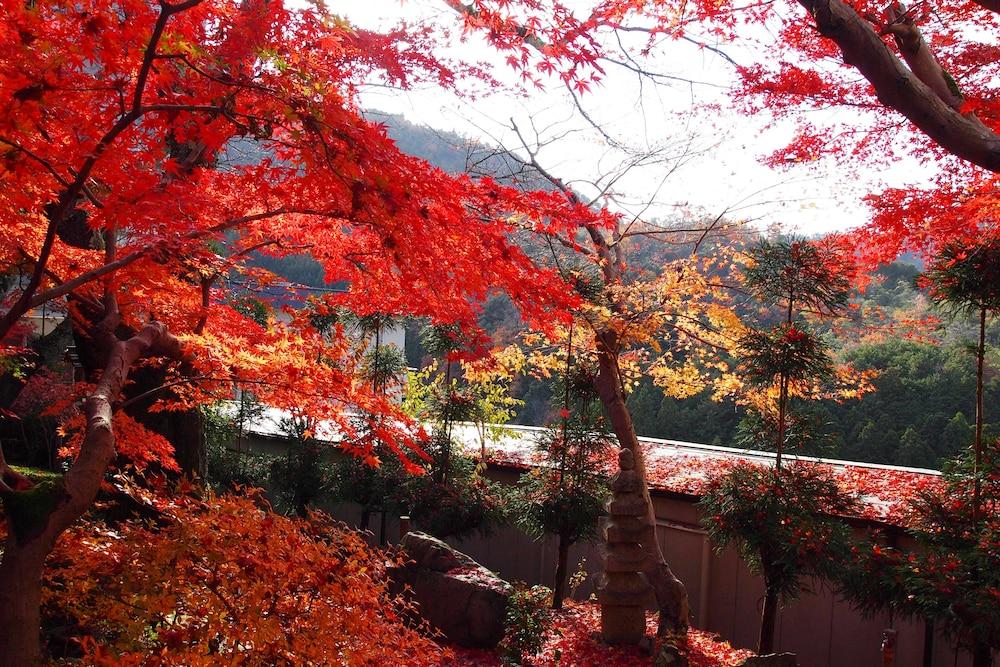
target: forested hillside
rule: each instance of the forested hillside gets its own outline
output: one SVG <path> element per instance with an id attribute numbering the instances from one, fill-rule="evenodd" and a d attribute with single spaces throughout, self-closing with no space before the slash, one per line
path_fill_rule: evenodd
<path id="1" fill-rule="evenodd" d="M 832 328 L 826 337 L 839 358 L 859 370 L 875 371 L 874 391 L 852 401 L 820 401 L 814 416 L 825 436 L 805 453 L 833 458 L 934 468 L 970 442 L 973 432 L 975 365 L 969 347 L 974 332 L 970 322 L 948 318 L 928 307 L 926 295 L 914 284 L 920 268 L 906 257 L 881 269 L 876 280 L 862 293 L 854 294 L 851 321 Z M 675 399 L 666 396 L 646 377 L 628 399 L 640 435 L 738 447 L 748 446 L 738 435 L 743 409 L 732 401 L 713 401 L 708 391 L 691 398 Z M 504 178 L 510 175 L 510 164 L 489 149 L 472 144 L 457 134 L 417 126 L 398 116 L 371 112 L 371 116 L 383 122 L 401 149 L 453 173 L 470 169 Z M 551 390 L 543 381 L 521 377 L 511 385 L 515 397 L 523 401 L 513 422 L 538 426 L 551 418 Z M 261 255 L 256 262 L 298 284 L 326 288 L 319 265 L 307 255 L 276 258 Z M 499 296 L 488 303 L 479 322 L 498 341 L 512 341 L 521 327 L 517 314 L 506 298 Z M 688 248 L 640 241 L 632 251 L 638 270 L 650 270 L 666 258 L 688 252 Z M 425 356 L 419 337 L 423 322 L 408 322 L 406 358 L 410 366 L 421 366 Z M 986 379 L 987 403 L 1000 401 L 1000 380 L 995 372 L 988 372 Z M 894 332 L 873 334 L 869 329 L 881 331 L 893 323 L 915 320 L 930 315 L 928 323 L 889 329 Z M 993 325 L 987 337 L 992 345 L 1000 342 L 1000 326 Z M 743 231 L 744 242 L 760 233 L 751 229 Z M 666 224 L 684 224 L 684 219 Z"/>

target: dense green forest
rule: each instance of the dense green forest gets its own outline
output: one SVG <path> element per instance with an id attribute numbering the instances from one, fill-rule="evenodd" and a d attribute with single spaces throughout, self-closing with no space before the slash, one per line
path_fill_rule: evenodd
<path id="1" fill-rule="evenodd" d="M 971 441 L 974 416 L 974 360 L 968 348 L 974 332 L 971 323 L 940 316 L 941 323 L 872 341 L 863 336 L 872 311 L 880 312 L 878 324 L 931 314 L 925 294 L 914 284 L 920 268 L 911 257 L 883 267 L 872 284 L 854 296 L 856 319 L 845 327 L 854 333 L 842 337 L 829 331 L 826 338 L 841 361 L 861 370 L 875 371 L 875 391 L 853 401 L 821 401 L 814 411 L 825 433 L 822 443 L 804 454 L 869 462 L 935 468 Z M 708 393 L 682 400 L 666 397 L 647 378 L 629 398 L 637 430 L 643 436 L 733 446 L 743 410 L 732 401 L 714 402 Z M 413 125 L 401 117 L 372 112 L 371 116 L 384 124 L 403 150 L 426 159 L 445 170 L 457 172 L 473 168 L 509 178 L 511 165 L 499 154 L 469 143 L 460 136 Z M 512 385 L 515 396 L 525 402 L 514 419 L 516 424 L 543 425 L 550 417 L 550 391 L 544 382 L 522 377 Z M 302 285 L 329 288 L 317 263 L 307 256 L 277 258 L 261 255 L 256 263 Z M 480 324 L 498 341 L 511 341 L 521 326 L 516 312 L 502 296 L 486 303 Z M 650 243 L 634 249 L 632 255 L 639 267 L 652 271 L 661 259 L 687 251 Z M 406 359 L 410 366 L 421 366 L 425 356 L 419 340 L 420 322 L 409 322 L 407 326 Z M 1000 401 L 1000 377 L 990 368 L 986 378 L 987 404 Z M 1000 327 L 993 325 L 987 338 L 994 349 L 1000 340 Z M 758 233 L 749 231 L 746 239 Z"/>

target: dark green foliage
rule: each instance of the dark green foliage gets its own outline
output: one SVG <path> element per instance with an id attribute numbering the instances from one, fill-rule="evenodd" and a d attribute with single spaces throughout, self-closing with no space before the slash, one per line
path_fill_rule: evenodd
<path id="1" fill-rule="evenodd" d="M 797 239 L 772 241 L 764 239 L 750 253 L 754 262 L 743 270 L 743 281 L 746 287 L 764 303 L 783 306 L 789 309 L 797 308 L 833 314 L 847 303 L 851 286 L 842 260 L 816 243 Z"/>
<path id="2" fill-rule="evenodd" d="M 250 264 L 270 271 L 282 277 L 295 284 L 313 287 L 328 287 L 322 265 L 309 254 L 294 254 L 282 256 L 275 256 L 256 253 L 251 260 Z"/>
<path id="3" fill-rule="evenodd" d="M 838 404 L 830 402 L 826 404 L 837 430 L 843 435 L 844 446 L 838 457 L 880 463 L 897 463 L 901 435 L 910 427 L 926 442 L 934 457 L 923 465 L 934 469 L 972 443 L 974 433 L 967 416 L 975 414 L 975 360 L 957 345 L 940 346 L 903 340 L 892 340 L 882 343 L 861 346 L 847 353 L 846 360 L 856 369 L 878 371 L 873 381 L 875 391 L 855 401 Z M 1000 402 L 1000 378 L 991 375 L 986 382 L 986 401 L 989 406 Z M 987 434 L 993 429 L 987 424 Z"/>
<path id="4" fill-rule="evenodd" d="M 798 596 L 807 577 L 828 578 L 833 574 L 849 551 L 849 529 L 841 518 L 856 511 L 855 501 L 843 493 L 825 470 L 817 465 L 794 463 L 781 468 L 744 464 L 712 482 L 699 504 L 703 523 L 717 550 L 732 545 L 753 571 L 762 575 L 767 586 L 788 601 Z"/>
<path id="5" fill-rule="evenodd" d="M 511 514 L 528 534 L 539 536 L 548 533 L 559 539 L 553 606 L 561 609 L 567 575 L 567 556 L 569 547 L 577 542 L 595 537 L 609 492 L 606 478 L 597 472 L 606 452 L 613 446 L 614 438 L 607 431 L 600 401 L 595 389 L 594 370 L 578 362 L 574 366 L 568 362 L 567 372 L 563 373 L 554 387 L 553 395 L 558 398 L 559 417 L 537 438 L 535 449 L 541 460 L 540 466 L 523 475 L 511 501 Z"/>
<path id="6" fill-rule="evenodd" d="M 341 313 L 317 299 L 310 299 L 306 305 L 310 312 L 308 317 L 311 325 L 321 334 L 325 336 L 330 335 L 333 331 L 336 324 L 341 321 Z"/>
<path id="7" fill-rule="evenodd" d="M 508 602 L 505 623 L 505 635 L 499 647 L 504 663 L 510 665 L 521 665 L 525 659 L 537 654 L 543 647 L 547 634 L 552 624 L 552 613 L 549 608 L 550 590 L 542 586 L 529 587 L 522 582 L 515 582 L 513 592 Z"/>
<path id="8" fill-rule="evenodd" d="M 957 314 L 976 314 L 981 308 L 991 312 L 1000 309 L 1000 239 L 992 239 L 973 246 L 957 242 L 949 244 L 940 250 L 925 272 L 924 280 L 931 285 L 930 296 L 941 306 Z"/>
<path id="9" fill-rule="evenodd" d="M 416 417 L 433 425 L 432 436 L 423 448 L 430 457 L 429 474 L 411 478 L 406 485 L 406 496 L 410 515 L 414 522 L 428 532 L 440 538 L 466 536 L 476 532 L 487 534 L 507 520 L 505 496 L 500 487 L 480 474 L 484 463 L 473 461 L 452 438 L 453 427 L 457 422 L 504 423 L 510 416 L 496 401 L 503 401 L 506 395 L 502 388 L 484 383 L 469 383 L 460 377 L 460 366 L 451 360 L 451 355 L 461 350 L 467 342 L 458 327 L 453 325 L 427 326 L 421 334 L 421 342 L 427 352 L 443 359 L 443 369 L 438 372 L 433 365 L 411 377 L 404 406 Z"/>
<path id="10" fill-rule="evenodd" d="M 304 518 L 319 500 L 334 496 L 336 481 L 333 468 L 328 459 L 325 445 L 312 436 L 310 423 L 303 419 L 294 417 L 283 422 L 282 427 L 286 437 L 287 447 L 286 455 L 273 461 L 270 477 L 275 494 L 275 506 L 286 511 L 293 511 Z"/>
<path id="11" fill-rule="evenodd" d="M 530 534 L 538 536 L 548 533 L 564 537 L 570 544 L 596 537 L 599 519 L 604 513 L 604 504 L 609 494 L 606 477 L 595 472 L 597 462 L 613 445 L 613 437 L 604 430 L 604 424 L 598 407 L 598 411 L 576 412 L 562 421 L 553 423 L 536 441 L 536 450 L 541 456 L 542 466 L 522 475 L 517 503 L 512 512 L 518 519 L 518 523 Z"/>
<path id="12" fill-rule="evenodd" d="M 433 474 L 411 477 L 406 484 L 405 492 L 411 518 L 416 524 L 427 532 L 441 539 L 466 537 L 476 533 L 488 535 L 497 527 L 507 522 L 507 509 L 506 498 L 500 484 L 491 481 L 482 476 L 475 461 L 465 455 L 453 455 L 448 458 L 448 475 L 442 480 Z M 432 445 L 430 454 L 436 454 Z"/>
<path id="13" fill-rule="evenodd" d="M 829 380 L 834 370 L 829 348 L 802 320 L 804 314 L 810 313 L 818 317 L 834 317 L 845 307 L 850 293 L 845 262 L 816 243 L 805 241 L 763 241 L 749 252 L 751 263 L 744 271 L 743 282 L 748 291 L 760 301 L 781 308 L 782 321 L 768 328 L 750 328 L 739 340 L 739 371 L 749 386 L 761 390 L 776 388 L 779 394 L 774 406 L 756 406 L 761 413 L 757 425 L 775 425 L 768 438 L 767 432 L 759 443 L 771 442 L 776 453 L 776 466 L 781 468 L 783 451 L 789 442 L 790 413 L 793 398 L 809 394 L 808 389 Z M 809 420 L 799 419 L 797 439 L 809 438 L 804 432 L 810 424 Z"/>
<path id="14" fill-rule="evenodd" d="M 800 405 L 786 415 L 786 426 L 783 447 L 785 451 L 793 451 L 801 455 L 821 457 L 830 457 L 837 452 L 837 440 L 831 424 L 823 412 L 810 405 Z M 766 414 L 748 410 L 738 424 L 732 440 L 732 445 L 737 448 L 755 450 L 772 450 L 777 425 L 772 414 Z"/>
<path id="15" fill-rule="evenodd" d="M 267 306 L 260 300 L 249 296 L 233 300 L 232 307 L 238 312 L 251 319 L 262 326 L 266 326 L 269 316 L 269 311 Z"/>
<path id="16" fill-rule="evenodd" d="M 364 358 L 361 370 L 362 377 L 369 383 L 384 393 L 390 386 L 398 383 L 399 379 L 406 370 L 405 362 L 402 351 L 394 345 L 380 345 L 370 347 Z"/>
<path id="17" fill-rule="evenodd" d="M 357 503 L 361 508 L 362 512 L 359 528 L 368 530 L 371 514 L 378 512 L 385 512 L 397 516 L 408 512 L 407 484 L 411 476 L 403 467 L 398 455 L 374 435 L 373 416 L 365 416 L 355 419 L 356 441 L 352 445 L 359 450 L 367 452 L 378 461 L 375 466 L 365 457 L 348 455 L 334 466 L 333 473 L 336 499 Z"/>
<path id="18" fill-rule="evenodd" d="M 921 434 L 911 426 L 905 430 L 899 440 L 900 446 L 894 457 L 896 464 L 903 466 L 927 468 L 935 463 L 935 455 Z"/>
<path id="19" fill-rule="evenodd" d="M 232 412 L 214 407 L 202 408 L 206 446 L 208 483 L 219 492 L 231 491 L 240 486 L 263 488 L 267 486 L 272 458 L 243 451 L 243 435 L 247 424 L 262 410 L 249 394 L 244 392 L 238 402 L 236 411 Z"/>
<path id="20" fill-rule="evenodd" d="M 856 547 L 852 566 L 843 571 L 841 586 L 845 596 L 866 614 L 890 610 L 913 617 L 933 619 L 937 627 L 946 631 L 966 647 L 984 645 L 1000 649 L 1000 548 L 1000 443 L 992 442 L 987 448 L 980 477 L 982 484 L 982 511 L 977 521 L 973 515 L 974 480 L 971 451 L 945 467 L 942 487 L 923 492 L 913 503 L 915 525 L 910 531 L 917 547 L 904 551 L 894 547 L 882 535 L 873 535 L 869 541 Z"/>
<path id="21" fill-rule="evenodd" d="M 606 477 L 595 472 L 597 462 L 607 450 L 613 446 L 611 436 L 603 430 L 604 425 L 598 408 L 567 415 L 561 423 L 555 423 L 539 437 L 535 448 L 542 457 L 543 465 L 521 476 L 517 491 L 513 495 L 510 513 L 527 533 L 538 536 L 548 533 L 557 536 L 559 545 L 554 602 L 556 607 L 561 607 L 567 573 L 566 552 L 572 544 L 597 537 L 599 518 L 604 515 L 604 506 L 609 494 Z"/>
<path id="22" fill-rule="evenodd" d="M 782 376 L 793 382 L 828 379 L 834 373 L 829 347 L 820 339 L 799 325 L 782 324 L 767 330 L 749 330 L 740 340 L 740 373 L 750 384 L 760 387 L 768 387 L 780 380 Z"/>
<path id="23" fill-rule="evenodd" d="M 420 334 L 420 341 L 423 348 L 426 353 L 438 358 L 442 358 L 461 349 L 463 345 L 463 337 L 460 328 L 456 325 L 437 325 L 424 327 Z"/>

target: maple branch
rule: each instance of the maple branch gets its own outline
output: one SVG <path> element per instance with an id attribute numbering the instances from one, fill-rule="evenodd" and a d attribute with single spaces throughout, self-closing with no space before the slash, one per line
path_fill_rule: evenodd
<path id="1" fill-rule="evenodd" d="M 189 384 L 206 379 L 210 379 L 209 376 L 202 375 L 186 378 L 184 378 L 160 385 L 138 395 L 130 398 L 123 402 L 114 406 L 117 409 L 124 409 L 133 404 L 171 387 L 185 384 Z"/>
<path id="2" fill-rule="evenodd" d="M 173 5 L 160 0 L 161 9 L 145 49 L 143 60 L 138 71 L 131 109 L 119 118 L 97 142 L 77 172 L 73 181 L 68 184 L 59 195 L 55 209 L 49 216 L 49 223 L 32 275 L 17 301 L 0 319 L 0 338 L 6 335 L 20 317 L 32 307 L 33 297 L 40 284 L 59 228 L 67 214 L 76 204 L 95 165 L 114 140 L 141 117 L 142 99 L 155 56 L 157 47 L 170 16 L 195 6 L 204 0 L 189 0 L 183 3 Z"/>
<path id="3" fill-rule="evenodd" d="M 544 178 L 560 191 L 574 204 L 583 205 L 578 195 L 559 178 L 541 166 L 537 159 L 537 151 L 532 151 L 515 121 L 511 117 L 511 124 L 529 158 L 527 162 Z M 600 264 L 609 282 L 613 282 L 611 274 L 619 265 L 612 256 L 611 248 L 601 231 L 595 226 L 591 224 L 583 224 L 584 227 L 591 239 L 594 249 L 602 260 Z"/>
<path id="4" fill-rule="evenodd" d="M 58 183 L 64 187 L 68 187 L 70 183 L 55 169 L 49 161 L 36 154 L 28 149 L 13 141 L 4 137 L 0 136 L 0 143 L 7 145 L 39 163 L 56 179 Z"/>
<path id="5" fill-rule="evenodd" d="M 1000 172 L 1000 136 L 988 129 L 973 114 L 963 115 L 947 103 L 894 55 L 876 32 L 874 26 L 841 0 L 797 0 L 815 20 L 820 33 L 837 44 L 846 63 L 855 67 L 871 84 L 881 102 L 905 116 L 918 128 L 943 148 L 961 158 L 994 172 Z"/>
<path id="6" fill-rule="evenodd" d="M 472 5 L 467 5 L 458 0 L 444 0 L 445 4 L 459 14 L 474 20 L 480 19 L 481 15 L 478 9 Z M 540 51 L 546 49 L 546 43 L 536 35 L 532 33 L 525 27 L 521 25 L 515 25 L 514 29 L 517 35 L 524 40 L 525 43 Z"/>
<path id="7" fill-rule="evenodd" d="M 902 3 L 895 0 L 885 8 L 884 13 L 887 22 L 880 31 L 881 34 L 891 34 L 901 54 L 913 73 L 951 107 L 960 113 L 964 98 L 953 78 L 945 71 L 931 51 L 913 17 L 912 10 L 907 10 Z"/>
<path id="8" fill-rule="evenodd" d="M 29 307 L 36 307 L 48 301 L 66 295 L 79 287 L 107 274 L 125 267 L 138 260 L 156 254 L 166 243 L 148 246 L 83 273 L 57 286 L 37 294 L 30 302 Z M 338 218 L 343 217 L 342 212 L 336 211 L 326 211 L 308 208 L 281 207 L 259 213 L 242 216 L 223 222 L 206 229 L 189 232 L 179 239 L 180 243 L 190 242 L 212 234 L 220 233 L 247 223 L 287 214 L 309 215 Z"/>
<path id="9" fill-rule="evenodd" d="M 115 455 L 115 441 L 112 423 L 112 404 L 124 386 L 131 368 L 140 357 L 152 354 L 180 357 L 180 343 L 168 331 L 165 324 L 158 322 L 149 322 L 135 335 L 126 340 L 114 339 L 104 371 L 94 390 L 84 402 L 86 430 L 77 458 L 60 481 L 59 498 L 54 501 L 53 508 L 43 519 L 35 534 L 28 539 L 38 538 L 50 548 L 59 534 L 84 513 L 94 500 L 108 466 Z"/>

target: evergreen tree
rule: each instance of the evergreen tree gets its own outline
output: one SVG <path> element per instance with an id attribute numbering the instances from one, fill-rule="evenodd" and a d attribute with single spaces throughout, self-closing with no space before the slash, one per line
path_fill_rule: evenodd
<path id="1" fill-rule="evenodd" d="M 540 535 L 548 533 L 558 537 L 557 560 L 552 605 L 556 610 L 562 607 L 568 572 L 568 551 L 573 544 L 597 536 L 598 520 L 604 513 L 604 504 L 608 495 L 607 479 L 596 471 L 603 454 L 613 447 L 614 437 L 608 433 L 599 397 L 594 389 L 593 372 L 585 367 L 572 367 L 573 357 L 567 354 L 567 366 L 553 394 L 560 396 L 559 419 L 543 432 L 535 443 L 543 465 L 522 476 L 512 510 L 518 522 L 529 534 Z"/>
<path id="2" fill-rule="evenodd" d="M 701 501 L 709 534 L 719 548 L 733 543 L 750 567 L 764 576 L 765 590 L 757 652 L 763 654 L 772 652 L 778 604 L 797 595 L 804 575 L 825 576 L 845 539 L 846 527 L 829 516 L 843 513 L 853 503 L 839 492 L 835 483 L 820 470 L 801 463 L 783 467 L 783 452 L 792 446 L 797 449 L 821 447 L 826 431 L 820 414 L 803 409 L 790 411 L 791 398 L 813 396 L 815 385 L 829 379 L 834 369 L 827 346 L 804 320 L 803 313 L 832 318 L 846 305 L 850 287 L 841 260 L 824 248 L 808 241 L 763 241 L 752 250 L 743 277 L 745 288 L 762 302 L 778 309 L 778 323 L 748 330 L 739 341 L 742 377 L 755 393 L 752 408 L 737 430 L 743 446 L 771 446 L 776 453 L 774 467 L 740 466 L 713 482 Z"/>
<path id="3" fill-rule="evenodd" d="M 893 458 L 899 465 L 913 467 L 928 468 L 934 465 L 936 456 L 919 432 L 912 426 L 906 429 L 899 440 L 899 448 Z"/>
<path id="4" fill-rule="evenodd" d="M 842 260 L 818 244 L 801 240 L 781 241 L 764 240 L 749 252 L 749 264 L 742 273 L 745 288 L 760 301 L 781 311 L 779 322 L 767 328 L 750 328 L 739 342 L 742 372 L 748 384 L 765 394 L 765 401 L 755 407 L 756 414 L 742 431 L 759 433 L 761 445 L 770 442 L 776 453 L 776 467 L 781 467 L 783 454 L 792 434 L 801 439 L 809 428 L 808 417 L 790 412 L 790 401 L 798 389 L 801 394 L 808 384 L 828 379 L 833 373 L 828 347 L 804 322 L 803 313 L 829 317 L 835 316 L 846 306 L 850 286 Z M 766 391 L 777 389 L 776 405 L 767 404 Z"/>
<path id="5" fill-rule="evenodd" d="M 973 528 L 980 517 L 980 503 L 983 461 L 985 453 L 984 430 L 984 380 L 987 320 L 1000 309 L 1000 239 L 988 239 L 973 246 L 962 242 L 952 242 L 943 247 L 928 268 L 925 278 L 931 287 L 931 296 L 938 304 L 955 314 L 974 315 L 978 321 L 978 339 L 975 347 L 976 369 L 976 414 L 973 450 Z"/>

